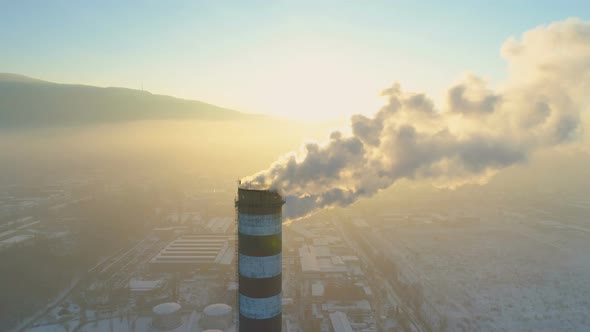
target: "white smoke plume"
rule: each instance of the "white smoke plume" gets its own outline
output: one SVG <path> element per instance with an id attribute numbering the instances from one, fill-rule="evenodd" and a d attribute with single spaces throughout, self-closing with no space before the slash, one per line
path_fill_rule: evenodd
<path id="1" fill-rule="evenodd" d="M 349 205 L 361 197 L 370 196 L 402 179 L 428 179 L 438 186 L 454 187 L 467 183 L 484 183 L 500 169 L 525 161 L 535 150 L 568 142 L 579 136 L 581 131 L 580 114 L 590 103 L 590 23 L 574 18 L 545 26 L 541 26 L 524 33 L 521 39 L 509 38 L 502 47 L 501 52 L 509 67 L 509 77 L 497 91 L 491 90 L 481 78 L 470 76 L 448 89 L 446 105 L 438 109 L 426 95 L 404 91 L 397 83 L 382 92 L 388 102 L 371 118 L 355 114 L 351 119 L 352 135 L 344 135 L 338 131 L 332 132 L 326 142 L 306 144 L 299 153 L 289 153 L 265 170 L 244 179 L 242 183 L 245 188 L 278 190 L 287 200 L 284 213 L 286 219 L 297 219 L 322 208 Z"/>

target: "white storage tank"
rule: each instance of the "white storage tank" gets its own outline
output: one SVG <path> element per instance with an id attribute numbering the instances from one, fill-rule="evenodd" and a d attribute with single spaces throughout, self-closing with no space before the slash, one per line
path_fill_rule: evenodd
<path id="1" fill-rule="evenodd" d="M 221 303 L 216 304 L 212 304 L 205 307 L 203 311 L 203 315 L 200 321 L 201 327 L 205 329 L 214 329 L 223 330 L 228 328 L 232 325 L 233 317 L 232 310 L 231 306 Z"/>
<path id="2" fill-rule="evenodd" d="M 173 302 L 157 304 L 152 310 L 153 316 L 152 325 L 156 328 L 162 330 L 171 330 L 176 328 L 182 324 L 181 313 L 181 305 Z"/>

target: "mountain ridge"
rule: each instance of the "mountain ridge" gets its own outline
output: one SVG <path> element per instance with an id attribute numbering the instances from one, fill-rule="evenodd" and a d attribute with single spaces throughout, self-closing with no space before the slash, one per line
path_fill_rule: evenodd
<path id="1" fill-rule="evenodd" d="M 54 83 L 18 74 L 8 73 L 0 73 L 0 128 L 42 127 L 53 126 L 86 125 L 104 123 L 111 123 L 148 120 L 170 120 L 185 119 L 208 120 L 244 120 L 263 117 L 262 115 L 248 114 L 196 100 L 183 99 L 165 95 L 153 94 L 147 91 L 118 87 L 99 87 L 87 85 Z"/>
<path id="2" fill-rule="evenodd" d="M 58 84 L 56 83 L 55 83 L 38 79 L 24 75 L 13 73 L 4 72 L 0 72 L 0 81 L 25 82 L 45 83 Z"/>

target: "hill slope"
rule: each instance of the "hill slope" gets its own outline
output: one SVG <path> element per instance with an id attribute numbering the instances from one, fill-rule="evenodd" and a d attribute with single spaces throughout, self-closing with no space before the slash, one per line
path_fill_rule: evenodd
<path id="1" fill-rule="evenodd" d="M 220 120 L 249 118 L 254 116 L 223 108 L 202 102 L 152 94 L 145 91 L 122 88 L 105 88 L 83 85 L 59 84 L 35 79 L 20 75 L 0 73 L 0 128 L 57 126 L 106 123 L 158 119 L 201 119 Z"/>

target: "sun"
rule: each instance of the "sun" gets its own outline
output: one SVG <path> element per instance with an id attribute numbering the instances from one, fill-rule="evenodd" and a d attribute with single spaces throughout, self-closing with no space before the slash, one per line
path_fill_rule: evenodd
<path id="1" fill-rule="evenodd" d="M 269 66 L 252 81 L 253 87 L 264 98 L 260 98 L 259 103 L 260 110 L 271 114 L 294 119 L 313 121 L 347 118 L 351 115 L 361 113 L 369 114 L 377 110 L 381 101 L 379 97 L 379 87 L 366 71 L 361 70 L 353 63 L 348 63 L 341 58 L 327 54 L 303 53 L 284 58 Z"/>

